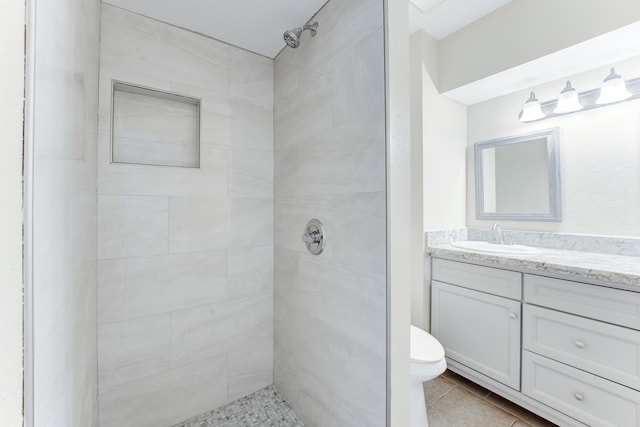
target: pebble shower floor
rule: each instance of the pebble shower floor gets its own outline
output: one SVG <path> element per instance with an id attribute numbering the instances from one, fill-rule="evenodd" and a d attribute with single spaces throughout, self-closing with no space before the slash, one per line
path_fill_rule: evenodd
<path id="1" fill-rule="evenodd" d="M 303 427 L 304 425 L 282 397 L 276 388 L 271 385 L 250 395 L 229 403 L 219 408 L 175 425 L 174 427 L 246 427 L 250 426 L 271 427 Z"/>

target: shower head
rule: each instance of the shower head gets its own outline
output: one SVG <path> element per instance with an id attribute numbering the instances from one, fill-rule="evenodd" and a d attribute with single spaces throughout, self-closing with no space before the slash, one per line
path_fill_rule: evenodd
<path id="1" fill-rule="evenodd" d="M 296 48 L 299 46 L 300 42 L 300 37 L 302 32 L 302 28 L 298 27 L 291 30 L 285 31 L 283 35 L 284 40 L 288 46 L 292 48 Z"/>
<path id="2" fill-rule="evenodd" d="M 298 27 L 284 32 L 283 36 L 284 40 L 289 47 L 293 48 L 297 48 L 300 44 L 300 39 L 301 35 L 304 30 L 310 30 L 312 38 L 316 35 L 318 26 L 318 22 L 314 22 L 313 24 L 308 24 L 303 27 Z"/>

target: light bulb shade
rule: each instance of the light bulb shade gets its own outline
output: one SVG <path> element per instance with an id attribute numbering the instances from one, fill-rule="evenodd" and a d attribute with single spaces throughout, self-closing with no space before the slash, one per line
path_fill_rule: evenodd
<path id="1" fill-rule="evenodd" d="M 583 109 L 583 105 L 580 103 L 578 94 L 576 90 L 572 87 L 570 81 L 567 81 L 566 86 L 562 91 L 558 99 L 557 104 L 553 112 L 558 114 L 574 112 Z"/>
<path id="2" fill-rule="evenodd" d="M 624 100 L 632 96 L 632 94 L 628 91 L 625 83 L 621 76 L 615 73 L 615 69 L 611 67 L 611 73 L 605 79 L 601 88 L 600 97 L 596 100 L 596 104 L 607 104 Z"/>
<path id="3" fill-rule="evenodd" d="M 545 114 L 542 112 L 540 103 L 536 98 L 534 92 L 531 92 L 529 99 L 525 102 L 520 118 L 521 121 L 526 122 L 537 120 L 545 117 Z"/>

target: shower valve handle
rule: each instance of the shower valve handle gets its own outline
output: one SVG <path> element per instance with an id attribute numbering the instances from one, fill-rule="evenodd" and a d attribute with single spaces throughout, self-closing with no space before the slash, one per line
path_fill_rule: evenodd
<path id="1" fill-rule="evenodd" d="M 305 228 L 305 230 L 301 237 L 302 240 L 311 254 L 315 255 L 319 255 L 323 252 L 326 241 L 326 236 L 324 228 L 322 224 L 319 220 L 315 219 L 310 219 Z"/>
<path id="2" fill-rule="evenodd" d="M 322 234 L 318 231 L 314 231 L 310 232 L 305 232 L 302 236 L 302 241 L 308 244 L 319 243 L 322 239 Z"/>

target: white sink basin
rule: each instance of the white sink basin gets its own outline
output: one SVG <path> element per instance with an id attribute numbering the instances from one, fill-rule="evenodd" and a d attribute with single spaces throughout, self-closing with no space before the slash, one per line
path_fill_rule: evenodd
<path id="1" fill-rule="evenodd" d="M 458 241 L 456 242 L 452 242 L 451 245 L 458 248 L 482 252 L 496 253 L 514 255 L 533 255 L 542 253 L 542 251 L 536 248 L 522 245 L 508 245 L 492 243 L 484 241 Z"/>

